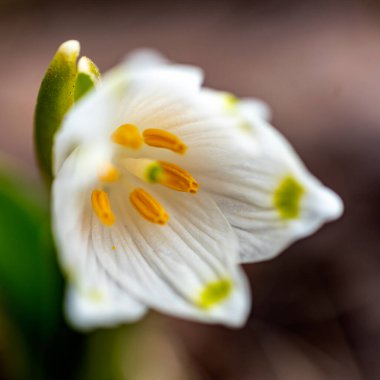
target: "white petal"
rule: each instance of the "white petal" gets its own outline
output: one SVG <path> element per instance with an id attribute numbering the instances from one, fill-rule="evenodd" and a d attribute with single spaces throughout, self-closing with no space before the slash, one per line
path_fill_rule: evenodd
<path id="1" fill-rule="evenodd" d="M 148 48 L 143 48 L 132 51 L 125 58 L 124 62 L 126 66 L 127 66 L 129 70 L 140 69 L 144 69 L 157 67 L 164 66 L 171 64 L 169 60 L 159 52 L 156 50 Z"/>
<path id="2" fill-rule="evenodd" d="M 189 148 L 186 155 L 182 157 L 170 151 L 145 147 L 137 152 L 139 157 L 158 159 L 175 162 L 190 169 L 201 166 L 209 166 L 208 161 L 212 161 L 216 165 L 223 166 L 230 161 L 229 155 L 240 156 L 244 158 L 249 154 L 254 153 L 255 147 L 252 139 L 247 139 L 247 133 L 236 134 L 235 129 L 236 121 L 232 118 L 226 117 L 215 111 L 200 95 L 199 89 L 184 88 L 167 83 L 157 82 L 151 83 L 137 79 L 129 82 L 128 87 L 121 100 L 115 89 L 104 87 L 97 92 L 92 93 L 76 106 L 72 110 L 67 117 L 60 132 L 56 135 L 55 150 L 56 172 L 73 148 L 79 144 L 88 144 L 97 145 L 110 143 L 110 136 L 115 129 L 122 124 L 130 123 L 135 125 L 143 131 L 148 128 L 154 128 L 166 130 L 174 134 L 186 144 Z M 128 156 L 133 156 L 134 152 L 128 152 Z"/>
<path id="3" fill-rule="evenodd" d="M 104 273 L 104 280 L 107 286 L 116 285 L 119 290 L 146 305 L 171 314 L 212 323 L 218 322 L 233 326 L 241 326 L 246 319 L 250 305 L 249 289 L 245 276 L 236 265 L 238 249 L 236 237 L 230 226 L 212 200 L 200 194 L 193 196 L 177 193 L 162 188 L 162 192 L 154 195 L 163 204 L 170 215 L 170 222 L 164 226 L 155 225 L 145 220 L 129 203 L 129 194 L 126 189 L 118 187 L 109 189 L 111 204 L 116 217 L 116 223 L 111 227 L 103 226 L 91 209 L 90 197 L 93 184 L 89 183 L 87 187 L 79 186 L 75 176 L 72 176 L 73 168 L 80 166 L 75 162 L 80 156 L 73 154 L 65 162 L 54 183 L 53 192 L 53 208 L 54 230 L 63 266 L 82 284 L 92 283 L 92 279 L 99 278 L 98 272 Z M 212 303 L 212 307 L 202 307 L 202 293 L 216 282 L 232 288 L 229 294 L 221 301 Z M 139 312 L 134 308 L 129 318 L 134 319 Z M 104 285 L 98 284 L 104 293 Z M 122 315 L 123 311 L 119 310 L 116 315 Z M 112 304 L 109 310 L 114 310 Z M 110 316 L 105 311 L 104 316 Z"/>
<path id="4" fill-rule="evenodd" d="M 190 169 L 194 167 L 209 167 L 210 160 L 216 165 L 222 166 L 230 160 L 228 153 L 245 158 L 250 154 L 254 154 L 255 149 L 253 139 L 247 139 L 247 133 L 236 134 L 236 120 L 231 117 L 226 117 L 215 111 L 213 105 L 204 101 L 203 91 L 184 91 L 179 87 L 157 86 L 148 85 L 144 87 L 140 85 L 133 89 L 134 95 L 125 107 L 124 121 L 134 124 L 142 130 L 153 128 L 165 130 L 175 135 L 188 146 L 187 154 L 182 156 L 164 149 L 144 149 L 139 152 L 140 157 L 145 157 L 173 162 Z"/>
<path id="5" fill-rule="evenodd" d="M 103 150 L 110 141 L 110 134 L 109 129 L 113 127 L 117 128 L 120 118 L 120 101 L 123 95 L 126 84 L 126 80 L 121 77 L 104 82 L 101 82 L 96 90 L 92 91 L 73 106 L 66 116 L 60 129 L 55 136 L 53 153 L 54 173 L 58 172 L 66 159 L 78 146 L 103 146 Z"/>
<path id="6" fill-rule="evenodd" d="M 159 82 L 172 85 L 174 87 L 179 87 L 189 89 L 198 89 L 201 85 L 203 81 L 203 72 L 198 67 L 183 65 L 169 65 L 167 66 L 161 66 L 149 68 L 134 69 L 129 72 L 125 72 L 133 78 L 133 79 L 140 80 L 146 83 L 150 83 Z"/>
<path id="7" fill-rule="evenodd" d="M 238 234 L 241 246 L 241 262 L 252 262 L 270 259 L 278 254 L 285 248 L 298 239 L 308 236 L 314 232 L 324 223 L 338 218 L 342 213 L 343 207 L 340 198 L 333 192 L 325 187 L 314 177 L 308 172 L 294 151 L 283 137 L 261 118 L 257 117 L 251 120 L 252 126 L 252 134 L 256 140 L 260 150 L 254 158 L 247 156 L 246 160 L 232 156 L 228 165 L 221 168 L 215 167 L 203 172 L 193 172 L 205 190 L 209 191 Z M 282 215 L 275 203 L 275 193 L 286 178 L 299 194 L 299 215 L 294 210 L 294 215 Z"/>
<path id="8" fill-rule="evenodd" d="M 110 141 L 110 136 L 117 127 L 125 123 L 139 123 L 158 105 L 167 104 L 166 98 L 173 93 L 172 99 L 177 94 L 182 98 L 192 99 L 199 91 L 203 76 L 200 70 L 194 67 L 181 65 L 171 65 L 146 69 L 139 69 L 129 70 L 128 65 L 122 64 L 108 73 L 97 88 L 73 106 L 66 116 L 60 129 L 55 136 L 54 151 L 54 170 L 57 174 L 64 161 L 75 148 L 82 144 L 103 144 Z M 151 124 L 150 128 L 157 126 Z"/>
<path id="9" fill-rule="evenodd" d="M 99 260 L 113 278 L 117 278 L 134 296 L 151 307 L 170 314 L 211 323 L 221 323 L 232 326 L 240 326 L 245 322 L 250 306 L 249 290 L 245 276 L 235 264 L 238 250 L 236 238 L 231 228 L 212 200 L 203 195 L 176 194 L 169 190 L 160 192 L 153 192 L 149 190 L 164 206 L 171 218 L 166 226 L 155 225 L 145 219 L 127 202 L 128 193 L 113 195 L 119 219 L 114 228 L 106 229 L 99 225 L 97 220 L 93 220 L 93 248 Z M 209 308 L 204 308 L 200 306 L 202 292 L 209 286 L 217 282 L 222 282 L 232 287 L 231 295 Z M 115 251 L 110 253 L 110 243 L 117 247 Z"/>
<path id="10" fill-rule="evenodd" d="M 270 121 L 272 116 L 272 112 L 268 104 L 261 100 L 256 98 L 247 98 L 239 99 L 230 93 L 226 92 L 218 91 L 207 88 L 202 89 L 202 96 L 205 102 L 217 112 L 229 116 L 233 116 L 236 118 L 240 118 L 244 121 L 243 119 L 255 117 L 263 118 L 265 120 Z"/>
<path id="11" fill-rule="evenodd" d="M 165 77 L 170 78 L 170 81 L 181 87 L 186 84 L 191 86 L 195 84 L 198 88 L 202 84 L 204 75 L 202 70 L 199 67 L 181 64 L 176 64 L 171 62 L 159 52 L 153 49 L 145 48 L 147 49 L 139 49 L 134 51 L 127 55 L 126 60 L 125 58 L 123 69 L 133 76 L 140 75 L 145 78 L 149 78 L 150 76 L 159 77 Z"/>
<path id="12" fill-rule="evenodd" d="M 104 276 L 104 272 L 99 271 L 98 277 L 93 279 L 92 285 L 87 284 L 87 286 L 71 285 L 67 290 L 65 307 L 69 322 L 78 329 L 86 331 L 92 329 L 102 327 L 112 327 L 123 323 L 136 321 L 142 318 L 147 309 L 144 305 L 137 301 L 119 288 L 111 280 L 105 281 L 101 281 L 102 276 Z M 90 277 L 85 274 L 84 276 Z"/>
<path id="13" fill-rule="evenodd" d="M 243 98 L 238 104 L 238 109 L 242 116 L 251 119 L 256 117 L 261 118 L 267 121 L 270 121 L 272 117 L 272 112 L 268 104 L 259 99 L 253 98 Z"/>
<path id="14" fill-rule="evenodd" d="M 62 267 L 66 273 L 71 284 L 68 292 L 66 305 L 68 318 L 72 324 L 81 329 L 88 329 L 100 326 L 108 326 L 127 321 L 132 321 L 141 318 L 147 308 L 141 303 L 137 301 L 108 276 L 106 272 L 98 263 L 95 256 L 88 253 L 89 240 L 91 231 L 87 196 L 92 184 L 96 182 L 95 177 L 91 175 L 88 169 L 91 159 L 98 160 L 94 154 L 89 155 L 81 153 L 78 147 L 65 162 L 53 184 L 52 201 L 53 229 Z"/>

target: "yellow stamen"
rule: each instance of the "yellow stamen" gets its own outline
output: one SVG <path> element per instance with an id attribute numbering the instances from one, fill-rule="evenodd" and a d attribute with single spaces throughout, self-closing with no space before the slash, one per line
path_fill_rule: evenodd
<path id="1" fill-rule="evenodd" d="M 163 170 L 163 176 L 159 179 L 159 183 L 165 186 L 175 190 L 184 192 L 197 193 L 199 186 L 197 182 L 191 175 L 191 174 L 180 167 L 174 164 L 161 161 L 157 161 Z"/>
<path id="2" fill-rule="evenodd" d="M 169 132 L 159 129 L 146 129 L 143 133 L 144 141 L 147 145 L 159 148 L 163 148 L 168 149 L 176 153 L 183 154 L 187 151 L 187 146 L 175 135 Z"/>
<path id="3" fill-rule="evenodd" d="M 139 149 L 143 143 L 143 139 L 138 128 L 132 124 L 123 124 L 116 129 L 113 133 L 111 137 L 113 142 L 114 142 L 125 147 L 135 149 Z"/>
<path id="4" fill-rule="evenodd" d="M 130 200 L 132 204 L 141 215 L 150 222 L 155 223 L 162 225 L 166 224 L 169 219 L 169 216 L 159 202 L 154 198 L 147 192 L 140 188 L 138 188 L 133 190 L 130 194 Z"/>
<path id="5" fill-rule="evenodd" d="M 100 169 L 98 173 L 98 177 L 100 181 L 105 182 L 114 182 L 118 180 L 120 176 L 119 172 L 115 166 L 114 166 L 110 163 L 107 162 L 102 164 Z"/>
<path id="6" fill-rule="evenodd" d="M 110 202 L 108 196 L 106 192 L 102 190 L 93 190 L 91 197 L 92 207 L 95 213 L 99 219 L 105 226 L 109 226 L 113 225 L 115 221 L 115 217 L 111 209 Z"/>

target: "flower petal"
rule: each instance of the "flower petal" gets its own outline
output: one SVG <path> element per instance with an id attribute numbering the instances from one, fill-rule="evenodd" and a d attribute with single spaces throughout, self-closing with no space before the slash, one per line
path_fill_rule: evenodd
<path id="1" fill-rule="evenodd" d="M 70 153 L 79 145 L 103 141 L 108 141 L 111 134 L 118 126 L 127 122 L 132 123 L 137 123 L 138 127 L 143 128 L 140 122 L 157 110 L 157 106 L 161 108 L 165 105 L 172 106 L 171 113 L 176 112 L 176 94 L 180 95 L 179 104 L 182 98 L 192 99 L 199 90 L 203 77 L 199 69 L 180 65 L 170 65 L 145 70 L 141 69 L 129 70 L 128 65 L 122 64 L 106 74 L 96 90 L 92 91 L 71 108 L 65 118 L 61 128 L 55 136 L 54 153 L 54 172 L 56 173 Z M 168 96 L 173 92 L 173 97 Z"/>
<path id="2" fill-rule="evenodd" d="M 160 66 L 170 65 L 171 63 L 165 56 L 158 51 L 154 49 L 150 48 L 139 48 L 129 53 L 125 56 L 124 63 L 131 69 L 150 68 Z"/>
<path id="3" fill-rule="evenodd" d="M 84 330 L 100 326 L 109 326 L 128 321 L 133 321 L 142 317 L 145 312 L 146 307 L 131 296 L 107 275 L 106 271 L 101 267 L 94 257 L 87 253 L 91 231 L 89 222 L 90 218 L 85 195 L 96 180 L 94 170 L 89 171 L 90 164 L 98 159 L 92 150 L 90 154 L 80 152 L 78 147 L 65 162 L 53 184 L 52 202 L 53 222 L 53 230 L 59 250 L 61 264 L 68 277 L 70 284 L 66 301 L 66 308 L 68 317 L 71 323 L 77 327 Z"/>
<path id="4" fill-rule="evenodd" d="M 140 75 L 146 78 L 152 75 L 160 77 L 165 76 L 170 76 L 170 81 L 176 81 L 175 74 L 181 74 L 182 76 L 177 83 L 183 85 L 183 81 L 187 78 L 186 82 L 191 85 L 196 84 L 198 88 L 202 84 L 204 76 L 203 71 L 199 67 L 175 63 L 175 64 L 171 62 L 159 52 L 153 49 L 146 48 L 136 50 L 127 55 L 124 62 L 124 68 L 131 76 Z"/>
<path id="5" fill-rule="evenodd" d="M 110 197 L 115 201 L 118 221 L 112 229 L 99 228 L 98 220 L 93 220 L 93 232 L 94 250 L 98 259 L 111 275 L 127 288 L 134 296 L 151 307 L 167 313 L 211 323 L 218 322 L 233 326 L 241 326 L 245 321 L 249 308 L 249 289 L 244 275 L 235 263 L 238 249 L 235 235 L 228 223 L 210 198 L 199 193 L 195 196 L 174 193 L 170 190 L 154 191 L 147 189 L 164 207 L 170 218 L 165 226 L 153 224 L 145 219 L 126 201 L 127 195 L 122 193 Z M 109 249 L 110 244 L 116 245 L 116 250 L 110 254 Z"/>
<path id="6" fill-rule="evenodd" d="M 164 226 L 153 224 L 142 217 L 133 207 L 129 200 L 129 191 L 127 187 L 121 189 L 117 187 L 109 189 L 110 201 L 117 220 L 112 227 L 104 226 L 95 215 L 91 207 L 89 189 L 95 184 L 89 183 L 85 187 L 75 179 L 73 168 L 82 166 L 76 162 L 80 156 L 74 154 L 66 160 L 55 181 L 53 189 L 54 229 L 64 267 L 78 274 L 73 278 L 85 278 L 87 272 L 98 262 L 99 271 L 103 270 L 105 274 L 104 278 L 111 281 L 126 293 L 146 305 L 171 314 L 213 323 L 218 322 L 233 326 L 240 326 L 245 320 L 249 311 L 250 302 L 249 289 L 245 276 L 236 264 L 238 249 L 236 237 L 230 226 L 212 200 L 204 195 L 179 194 L 167 189 L 160 189 L 160 192 L 147 189 L 165 208 L 170 217 L 169 222 Z"/>
<path id="7" fill-rule="evenodd" d="M 269 122 L 272 118 L 272 112 L 268 104 L 259 99 L 253 98 L 244 98 L 239 101 L 238 105 L 238 109 L 242 116 L 245 118 L 251 119 L 257 117 L 261 118 Z"/>
<path id="8" fill-rule="evenodd" d="M 98 90 L 90 93 L 69 112 L 60 131 L 56 136 L 55 147 L 55 172 L 57 172 L 65 159 L 75 147 L 81 144 L 95 143 L 110 141 L 110 136 L 119 126 L 127 123 L 135 125 L 142 131 L 151 128 L 166 130 L 178 136 L 189 148 L 185 161 L 200 165 L 204 164 L 206 159 L 213 159 L 217 164 L 229 159 L 225 153 L 225 145 L 228 144 L 230 149 L 234 149 L 233 153 L 239 155 L 242 148 L 248 151 L 252 151 L 252 141 L 247 141 L 246 134 L 236 134 L 232 128 L 236 123 L 232 118 L 226 117 L 217 112 L 205 101 L 200 92 L 199 86 L 192 81 L 193 85 L 185 86 L 191 79 L 185 80 L 186 74 L 181 72 L 181 80 L 177 80 L 178 72 L 173 71 L 172 66 L 165 66 L 167 77 L 161 73 L 152 73 L 151 78 L 145 71 L 140 74 L 127 75 L 120 67 L 104 78 Z M 178 159 L 183 162 L 177 155 L 148 147 L 139 151 L 139 155 L 166 160 Z"/>
<path id="9" fill-rule="evenodd" d="M 202 96 L 204 100 L 208 105 L 208 106 L 213 108 L 215 112 L 221 113 L 227 116 L 232 116 L 243 119 L 255 117 L 259 117 L 269 121 L 272 116 L 272 112 L 268 104 L 257 98 L 249 98 L 239 99 L 231 93 L 213 90 L 209 88 L 204 88 L 202 91 Z"/>
<path id="10" fill-rule="evenodd" d="M 309 173 L 284 137 L 264 120 L 257 116 L 252 116 L 249 122 L 252 129 L 252 136 L 256 141 L 259 151 L 255 157 L 247 156 L 244 161 L 238 156 L 230 156 L 230 162 L 221 168 L 211 167 L 206 171 L 193 172 L 195 177 L 212 196 L 231 224 L 239 237 L 240 245 L 240 262 L 255 262 L 269 259 L 277 255 L 294 241 L 312 234 L 324 223 L 338 218 L 342 213 L 343 207 L 340 198 L 332 191 L 324 186 L 314 177 Z"/>
<path id="11" fill-rule="evenodd" d="M 69 285 L 66 296 L 66 311 L 69 322 L 78 329 L 85 330 L 106 326 L 111 327 L 122 323 L 135 321 L 141 319 L 147 310 L 145 306 L 130 296 L 123 290 L 118 287 L 111 279 L 106 279 L 104 271 L 98 266 L 96 271 L 88 270 L 81 278 L 81 285 L 77 284 Z M 91 279 L 87 284 L 83 284 L 83 279 Z M 92 272 L 90 276 L 88 272 Z"/>

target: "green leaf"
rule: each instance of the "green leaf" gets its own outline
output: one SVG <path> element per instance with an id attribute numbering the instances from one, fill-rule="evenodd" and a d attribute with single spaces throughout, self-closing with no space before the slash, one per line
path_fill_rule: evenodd
<path id="1" fill-rule="evenodd" d="M 76 80 L 74 96 L 75 102 L 76 102 L 96 86 L 96 85 L 100 79 L 100 72 L 94 62 L 86 57 L 82 56 L 78 63 L 78 72 Z"/>
<path id="2" fill-rule="evenodd" d="M 41 190 L 28 181 L 20 179 L 15 169 L 5 169 L 3 163 L 0 167 L 0 294 L 9 305 L 12 312 L 23 326 L 32 326 L 34 332 L 42 336 L 48 334 L 54 327 L 60 316 L 62 285 L 61 277 L 56 262 L 53 242 L 50 231 L 48 206 L 41 197 Z"/>
<path id="3" fill-rule="evenodd" d="M 35 142 L 37 155 L 41 170 L 46 179 L 50 184 L 52 177 L 52 153 L 53 139 L 56 132 L 59 128 L 66 113 L 74 102 L 75 85 L 77 76 L 77 68 L 76 63 L 80 50 L 80 46 L 78 41 L 71 40 L 66 42 L 61 45 L 50 64 L 41 84 L 38 96 L 35 112 Z"/>
<path id="4" fill-rule="evenodd" d="M 27 352 L 27 379 L 39 379 L 45 371 L 47 356 L 51 357 L 53 353 L 49 347 L 50 343 L 62 328 L 62 306 L 63 280 L 57 265 L 53 241 L 50 230 L 49 213 L 44 190 L 35 185 L 32 181 L 26 179 L 26 175 L 14 166 L 1 159 L 0 164 L 0 313 L 4 313 L 14 327 L 14 331 L 19 335 L 18 350 L 20 357 Z"/>

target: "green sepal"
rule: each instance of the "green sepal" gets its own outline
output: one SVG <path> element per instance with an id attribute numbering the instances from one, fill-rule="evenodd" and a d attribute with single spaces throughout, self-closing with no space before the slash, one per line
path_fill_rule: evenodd
<path id="1" fill-rule="evenodd" d="M 77 67 L 76 63 L 80 50 L 79 42 L 73 40 L 65 42 L 61 45 L 50 64 L 46 73 L 42 81 L 38 96 L 35 112 L 35 143 L 37 156 L 41 170 L 46 179 L 50 184 L 52 177 L 52 150 L 54 136 L 59 128 L 66 113 L 74 102 L 74 94 L 77 75 Z"/>
<path id="2" fill-rule="evenodd" d="M 94 88 L 100 79 L 100 72 L 98 68 L 92 60 L 91 61 L 88 57 L 82 56 L 78 63 L 78 70 L 75 87 L 74 97 L 75 103 L 91 90 Z"/>

